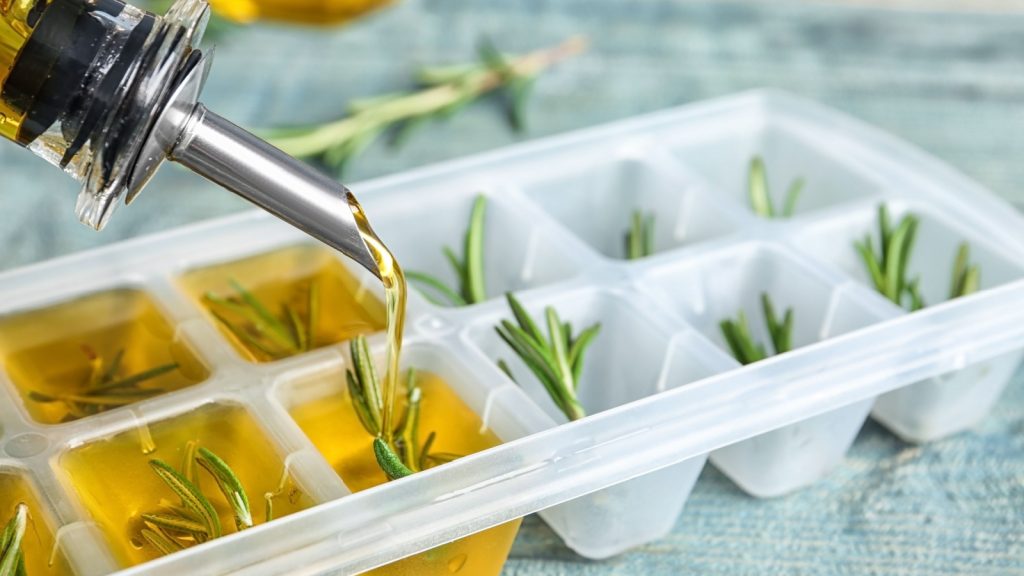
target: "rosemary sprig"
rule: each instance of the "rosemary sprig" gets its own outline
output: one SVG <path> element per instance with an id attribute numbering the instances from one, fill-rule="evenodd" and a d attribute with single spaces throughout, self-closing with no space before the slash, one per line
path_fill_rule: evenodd
<path id="1" fill-rule="evenodd" d="M 778 217 L 789 218 L 794 214 L 800 196 L 805 185 L 805 181 L 801 178 L 792 182 L 788 190 L 781 210 L 777 211 L 772 200 L 764 160 L 759 156 L 755 156 L 750 163 L 748 178 L 748 193 L 752 210 L 760 217 L 769 219 Z"/>
<path id="2" fill-rule="evenodd" d="M 292 303 L 283 303 L 277 315 L 261 300 L 237 281 L 230 278 L 229 283 L 235 293 L 227 297 L 222 297 L 209 291 L 203 296 L 203 300 L 213 317 L 243 344 L 251 352 L 265 359 L 276 360 L 307 352 L 316 347 L 318 309 L 320 297 L 319 283 L 310 280 L 305 289 L 304 306 L 296 306 Z M 232 316 L 240 320 L 231 320 Z"/>
<path id="3" fill-rule="evenodd" d="M 482 302 L 487 299 L 483 262 L 484 244 L 484 230 L 487 202 L 486 196 L 479 194 L 474 201 L 467 230 L 464 236 L 462 260 L 450 247 L 444 246 L 443 251 L 449 264 L 455 271 L 458 283 L 458 290 L 452 290 L 440 279 L 427 273 L 412 271 L 405 273 L 408 279 L 423 286 L 421 291 L 428 300 L 440 306 L 465 306 Z"/>
<path id="4" fill-rule="evenodd" d="M 912 214 L 905 214 L 894 229 L 887 205 L 883 204 L 878 206 L 877 219 L 880 251 L 876 252 L 871 234 L 866 234 L 863 240 L 855 243 L 855 247 L 863 262 L 877 291 L 897 305 L 902 306 L 906 295 L 910 299 L 910 310 L 915 311 L 925 307 L 919 289 L 919 278 L 908 279 L 907 272 L 919 222 L 918 218 Z"/>
<path id="5" fill-rule="evenodd" d="M 350 344 L 351 368 L 346 368 L 346 379 L 354 410 L 365 430 L 374 437 L 373 450 L 378 464 L 389 480 L 396 480 L 461 457 L 460 455 L 433 452 L 432 447 L 436 439 L 436 432 L 430 432 L 425 440 L 421 442 L 420 423 L 422 390 L 418 385 L 418 374 L 410 368 L 405 379 L 405 409 L 391 436 L 395 440 L 388 442 L 385 438 L 381 426 L 384 407 L 382 384 L 374 367 L 366 338 L 358 335 Z"/>
<path id="6" fill-rule="evenodd" d="M 601 324 L 595 324 L 582 331 L 578 336 L 574 336 L 571 323 L 563 323 L 553 307 L 546 308 L 545 315 L 548 332 L 547 338 L 530 315 L 513 294 L 505 295 L 516 322 L 504 320 L 495 328 L 498 334 L 519 357 L 540 381 L 557 407 L 571 421 L 586 417 L 586 412 L 578 400 L 577 393 L 586 351 L 600 332 Z M 502 360 L 497 365 L 514 380 L 508 365 Z"/>
<path id="7" fill-rule="evenodd" d="M 751 333 L 745 313 L 741 310 L 735 320 L 725 320 L 720 323 L 720 329 L 733 355 L 741 364 L 746 365 L 766 359 L 771 355 L 764 345 L 757 342 Z M 769 294 L 763 293 L 761 297 L 761 303 L 772 346 L 775 354 L 782 354 L 792 350 L 792 334 L 794 326 L 794 313 L 792 308 L 788 308 L 780 320 Z"/>
<path id="8" fill-rule="evenodd" d="M 507 89 L 507 114 L 511 125 L 518 130 L 523 124 L 523 109 L 535 79 L 553 65 L 584 50 L 587 43 L 582 37 L 573 37 L 556 46 L 517 57 L 505 57 L 486 41 L 481 44 L 478 63 L 425 69 L 417 77 L 424 89 L 414 92 L 389 94 L 350 103 L 347 118 L 311 128 L 284 130 L 266 134 L 274 145 L 292 155 L 301 158 L 319 158 L 328 166 L 340 171 L 351 160 L 381 135 L 390 132 L 392 145 L 401 145 L 415 129 L 430 120 L 446 119 L 483 95 L 503 87 Z"/>
<path id="9" fill-rule="evenodd" d="M 185 549 L 190 546 L 218 538 L 224 534 L 216 508 L 201 488 L 198 470 L 204 469 L 212 478 L 231 509 L 236 531 L 242 531 L 254 526 L 253 516 L 248 497 L 241 481 L 227 463 L 211 451 L 190 441 L 186 446 L 184 462 L 180 471 L 160 459 L 150 460 L 151 469 L 179 499 L 179 505 L 165 506 L 164 511 L 142 514 L 141 518 L 144 526 L 140 531 L 142 538 L 164 555 Z M 265 522 L 273 520 L 272 492 L 265 496 L 266 502 Z"/>
<path id="10" fill-rule="evenodd" d="M 2 534 L 0 534 L 0 576 L 22 576 L 26 574 L 24 555 L 21 548 L 28 521 L 28 508 L 26 504 L 20 503 L 16 506 L 15 514 L 7 523 Z"/>
<path id="11" fill-rule="evenodd" d="M 626 258 L 630 260 L 640 259 L 654 254 L 654 235 L 655 217 L 654 213 L 645 214 L 641 211 L 637 210 L 632 213 L 630 227 L 625 236 L 624 242 Z"/>
<path id="12" fill-rule="evenodd" d="M 142 385 L 175 371 L 180 367 L 177 363 L 168 363 L 127 376 L 120 376 L 123 367 L 124 349 L 119 349 L 108 364 L 91 346 L 83 345 L 82 350 L 88 360 L 90 370 L 84 386 L 73 391 L 56 393 L 50 392 L 30 391 L 28 395 L 32 401 L 48 404 L 55 403 L 63 403 L 68 411 L 65 422 L 97 414 L 114 408 L 131 404 L 167 392 L 161 388 L 143 388 Z"/>
<path id="13" fill-rule="evenodd" d="M 981 276 L 980 266 L 970 264 L 970 248 L 967 242 L 962 242 L 959 246 L 954 262 L 953 273 L 949 298 L 954 299 L 972 294 L 980 290 Z"/>
<path id="14" fill-rule="evenodd" d="M 920 291 L 920 277 L 909 279 L 907 271 L 920 220 L 914 214 L 905 214 L 894 230 L 887 206 L 883 204 L 878 206 L 877 219 L 880 242 L 880 250 L 876 253 L 871 235 L 867 234 L 862 242 L 855 242 L 855 247 L 877 291 L 898 306 L 904 306 L 906 301 L 910 311 L 919 311 L 927 306 Z M 954 260 L 949 300 L 972 294 L 980 289 L 981 275 L 980 266 L 970 263 L 970 248 L 967 242 L 961 242 Z"/>

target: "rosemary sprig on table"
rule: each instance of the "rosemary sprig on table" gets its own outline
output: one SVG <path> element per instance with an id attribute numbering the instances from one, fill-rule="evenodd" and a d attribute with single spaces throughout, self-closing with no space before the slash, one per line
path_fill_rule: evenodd
<path id="1" fill-rule="evenodd" d="M 909 301 L 909 311 L 919 311 L 927 306 L 920 291 L 920 276 L 910 279 L 907 272 L 920 220 L 913 214 L 904 215 L 894 229 L 887 205 L 882 204 L 878 206 L 877 219 L 880 250 L 876 252 L 872 237 L 868 233 L 862 241 L 855 243 L 855 247 L 877 291 L 898 306 L 905 306 L 904 301 Z M 949 300 L 972 294 L 980 289 L 981 274 L 980 267 L 970 263 L 970 246 L 965 242 L 961 242 L 954 260 Z"/>
<path id="2" fill-rule="evenodd" d="M 735 320 L 725 320 L 720 323 L 720 329 L 733 355 L 741 364 L 746 365 L 766 359 L 771 355 L 764 345 L 757 342 L 751 333 L 745 313 L 741 310 Z M 761 297 L 761 303 L 774 354 L 782 354 L 792 350 L 792 334 L 794 326 L 794 313 L 792 308 L 787 309 L 782 318 L 780 319 L 769 295 L 765 293 Z"/>
<path id="3" fill-rule="evenodd" d="M 167 391 L 163 388 L 141 387 L 145 384 L 180 368 L 177 363 L 169 363 L 126 376 L 121 376 L 125 353 L 125 349 L 119 349 L 109 363 L 90 346 L 84 344 L 81 348 L 89 363 L 89 373 L 85 386 L 68 392 L 49 392 L 33 391 L 29 392 L 29 400 L 45 404 L 63 403 L 68 411 L 65 422 L 83 418 L 158 395 Z"/>
<path id="4" fill-rule="evenodd" d="M 166 506 L 163 511 L 141 514 L 144 527 L 140 530 L 143 539 L 165 555 L 173 553 L 191 546 L 221 537 L 224 533 L 217 511 L 209 498 L 201 489 L 199 468 L 204 469 L 214 481 L 231 510 L 237 532 L 255 526 L 248 496 L 241 481 L 227 463 L 211 451 L 190 441 L 186 446 L 181 470 L 176 469 L 162 460 L 156 459 L 150 461 L 151 469 L 181 501 L 176 505 Z M 277 494 L 267 493 L 265 497 L 265 522 L 273 520 L 273 499 Z"/>
<path id="5" fill-rule="evenodd" d="M 507 300 L 516 322 L 504 320 L 495 328 L 498 334 L 540 381 L 557 407 L 571 421 L 585 417 L 586 413 L 577 396 L 586 351 L 600 332 L 600 324 L 592 325 L 574 337 L 571 323 L 562 322 L 554 308 L 548 307 L 545 312 L 548 333 L 547 338 L 529 314 L 514 295 L 509 292 Z M 510 378 L 515 379 L 507 363 L 502 360 L 498 365 Z"/>
<path id="6" fill-rule="evenodd" d="M 764 160 L 759 156 L 755 156 L 750 163 L 748 179 L 748 194 L 752 210 L 760 217 L 769 219 L 778 217 L 785 218 L 791 217 L 795 212 L 798 201 L 806 182 L 802 178 L 794 181 L 789 187 L 781 210 L 776 209 L 771 195 Z"/>
<path id="7" fill-rule="evenodd" d="M 484 247 L 484 226 L 486 214 L 487 198 L 481 194 L 474 201 L 467 230 L 464 236 L 462 260 L 457 256 L 453 249 L 447 246 L 443 248 L 444 255 L 456 274 L 458 285 L 457 291 L 448 287 L 443 281 L 432 275 L 415 271 L 408 271 L 406 275 L 408 279 L 422 285 L 422 292 L 427 299 L 438 305 L 465 306 L 482 302 L 487 299 L 485 283 L 483 259 Z"/>
<path id="8" fill-rule="evenodd" d="M 247 349 L 269 360 L 277 360 L 312 350 L 316 345 L 320 299 L 319 285 L 315 280 L 307 283 L 303 307 L 297 307 L 290 303 L 282 303 L 279 314 L 274 314 L 266 304 L 235 280 L 228 280 L 235 294 L 224 298 L 208 291 L 202 298 L 214 318 L 241 342 Z M 241 320 L 232 320 L 233 315 Z"/>
<path id="9" fill-rule="evenodd" d="M 397 146 L 404 142 L 415 129 L 430 120 L 446 119 L 483 95 L 503 87 L 507 89 L 507 113 L 511 125 L 518 130 L 523 124 L 523 110 L 532 85 L 538 76 L 553 65 L 584 50 L 587 43 L 582 37 L 573 37 L 556 46 L 517 57 L 506 57 L 485 41 L 481 46 L 479 63 L 454 66 L 428 68 L 419 73 L 418 81 L 425 87 L 420 91 L 389 94 L 350 103 L 347 118 L 310 128 L 273 131 L 266 134 L 272 143 L 289 154 L 302 158 L 319 158 L 328 166 L 340 171 L 345 164 L 383 134 L 390 132 L 392 144 Z"/>
<path id="10" fill-rule="evenodd" d="M 626 259 L 631 260 L 640 259 L 654 254 L 654 237 L 655 215 L 651 213 L 645 215 L 642 211 L 636 210 L 632 214 L 629 230 L 626 232 L 624 240 Z"/>
<path id="11" fill-rule="evenodd" d="M 20 502 L 16 507 L 14 516 L 8 521 L 0 537 L 0 576 L 23 576 L 27 574 L 23 552 L 21 546 L 26 530 L 28 519 L 28 508 L 26 504 Z"/>
<path id="12" fill-rule="evenodd" d="M 378 464 L 389 480 L 395 480 L 459 458 L 459 455 L 431 451 L 437 435 L 432 430 L 425 440 L 421 442 L 420 423 L 422 395 L 416 371 L 409 369 L 405 379 L 405 410 L 391 434 L 391 443 L 386 439 L 382 429 L 384 405 L 382 384 L 377 374 L 366 338 L 358 335 L 350 344 L 351 368 L 346 369 L 346 380 L 353 407 L 362 426 L 374 439 L 373 448 Z"/>

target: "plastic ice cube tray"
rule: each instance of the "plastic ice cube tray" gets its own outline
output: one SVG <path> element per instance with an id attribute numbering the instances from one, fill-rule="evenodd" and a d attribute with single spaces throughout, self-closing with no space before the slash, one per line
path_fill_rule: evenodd
<path id="1" fill-rule="evenodd" d="M 414 292 L 409 311 L 406 363 L 438 372 L 506 444 L 403 480 L 352 495 L 288 415 L 288 407 L 311 393 L 299 383 L 345 366 L 345 347 L 339 344 L 278 362 L 256 364 L 241 357 L 182 288 L 181 275 L 193 269 L 304 243 L 302 236 L 262 213 L 243 214 L 0 275 L 0 313 L 12 314 L 119 287 L 147 293 L 211 373 L 205 381 L 154 399 L 60 426 L 35 423 L 7 375 L 0 385 L 0 469 L 28 475 L 46 503 L 45 515 L 71 563 L 81 576 L 111 572 L 118 565 L 61 466 L 64 451 L 213 403 L 240 406 L 252 417 L 316 506 L 274 522 L 124 571 L 128 574 L 346 574 L 366 570 L 536 511 L 581 555 L 601 559 L 659 537 L 672 528 L 703 465 L 709 460 L 754 496 L 774 496 L 808 485 L 839 463 L 870 412 L 899 435 L 914 441 L 932 440 L 971 426 L 985 416 L 1021 359 L 1024 336 L 1024 223 L 1013 209 L 958 173 L 891 137 L 808 101 L 773 92 L 757 92 L 681 108 L 353 186 L 381 234 L 406 268 L 449 275 L 440 248 L 459 243 L 475 193 L 488 195 L 486 273 L 492 301 L 459 310 L 435 307 Z M 534 313 L 551 304 L 577 325 L 600 320 L 605 328 L 590 354 L 580 387 L 581 401 L 592 416 L 568 425 L 521 365 L 511 362 L 522 388 L 495 368 L 495 359 L 510 357 L 492 329 L 508 313 L 500 294 L 515 290 Z M 966 239 L 983 270 L 983 292 L 909 315 L 870 289 L 851 244 L 872 229 L 878 203 L 923 219 L 911 272 L 922 274 L 926 299 L 941 301 L 957 244 Z M 762 324 L 757 300 L 764 291 L 796 310 L 795 351 L 741 369 L 726 351 L 717 323 L 744 308 L 757 331 Z M 763 155 L 775 190 L 802 176 L 808 184 L 795 218 L 766 222 L 745 206 L 746 169 L 753 154 Z M 657 212 L 656 255 L 632 263 L 621 259 L 622 235 L 634 208 Z M 373 280 L 342 261 L 372 291 Z M 372 338 L 378 354 L 384 340 Z"/>

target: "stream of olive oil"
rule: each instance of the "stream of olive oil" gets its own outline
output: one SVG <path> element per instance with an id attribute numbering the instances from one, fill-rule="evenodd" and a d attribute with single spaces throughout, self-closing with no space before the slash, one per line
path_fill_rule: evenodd
<path id="1" fill-rule="evenodd" d="M 23 503 L 27 505 L 29 510 L 29 522 L 23 539 L 21 548 L 25 559 L 26 571 L 29 576 L 63 576 L 71 573 L 62 554 L 57 553 L 52 564 L 50 560 L 55 548 L 55 537 L 45 520 L 40 503 L 34 491 L 17 471 L 0 469 L 0 526 L 5 525 L 14 515 L 17 505 Z"/>
<path id="2" fill-rule="evenodd" d="M 382 428 L 384 440 L 391 443 L 393 434 L 393 425 L 400 367 L 400 358 L 404 327 L 407 299 L 407 286 L 405 277 L 397 261 L 373 230 L 362 208 L 352 194 L 348 194 L 348 200 L 363 240 L 376 262 L 385 291 L 387 318 L 387 336 L 388 344 L 386 370 L 384 385 L 384 409 L 382 417 Z"/>

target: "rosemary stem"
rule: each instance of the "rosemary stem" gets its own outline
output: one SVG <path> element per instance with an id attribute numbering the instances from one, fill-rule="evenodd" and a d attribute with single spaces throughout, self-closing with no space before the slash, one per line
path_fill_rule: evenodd
<path id="1" fill-rule="evenodd" d="M 298 136 L 284 136 L 273 140 L 274 144 L 284 152 L 297 157 L 308 157 L 322 154 L 335 146 L 337 142 L 349 139 L 358 134 L 379 131 L 396 122 L 440 112 L 466 98 L 480 96 L 501 87 L 506 77 L 498 71 L 484 68 L 468 75 L 458 84 L 444 84 L 394 99 L 364 111 L 357 111 L 352 115 L 335 122 L 325 124 L 316 129 Z M 531 77 L 560 62 L 585 50 L 588 41 L 580 36 L 574 36 L 556 46 L 536 51 L 509 61 L 509 72 L 518 76 Z"/>

